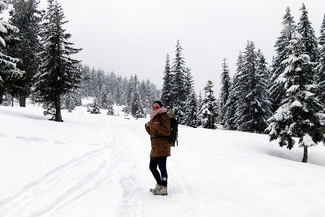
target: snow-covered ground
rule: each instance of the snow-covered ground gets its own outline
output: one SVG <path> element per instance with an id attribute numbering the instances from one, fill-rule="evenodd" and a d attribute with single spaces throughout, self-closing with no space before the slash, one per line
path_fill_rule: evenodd
<path id="1" fill-rule="evenodd" d="M 195 129 L 183 126 L 179 127 L 179 146 L 172 149 L 172 155 L 167 162 L 169 181 L 169 196 L 154 196 L 148 190 L 156 184 L 148 168 L 150 147 L 149 138 L 144 129 L 144 125 L 147 119 L 128 120 L 122 115 L 114 117 L 105 114 L 93 115 L 87 113 L 85 107 L 80 107 L 71 113 L 63 111 L 64 123 L 49 121 L 42 115 L 42 108 L 30 105 L 25 108 L 0 106 L 0 217 L 182 217 L 209 217 L 213 216 L 232 217 L 325 217 L 324 197 L 325 193 L 325 146 L 319 145 L 309 149 L 309 163 L 305 164 L 301 163 L 302 149 L 297 147 L 290 151 L 270 142 L 268 136 L 247 133 L 217 130 Z"/>

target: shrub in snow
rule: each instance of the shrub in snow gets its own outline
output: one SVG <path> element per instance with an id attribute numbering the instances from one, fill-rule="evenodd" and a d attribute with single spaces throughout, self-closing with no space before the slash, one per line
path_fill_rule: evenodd
<path id="1" fill-rule="evenodd" d="M 97 103 L 94 103 L 93 107 L 90 109 L 90 113 L 93 114 L 100 114 L 100 109 Z"/>

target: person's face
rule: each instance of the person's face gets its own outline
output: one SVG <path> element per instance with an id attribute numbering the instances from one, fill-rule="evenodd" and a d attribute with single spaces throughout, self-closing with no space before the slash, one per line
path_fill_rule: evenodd
<path id="1" fill-rule="evenodd" d="M 159 109 L 160 107 L 161 106 L 157 103 L 154 103 L 152 107 L 153 112 L 154 111 Z"/>

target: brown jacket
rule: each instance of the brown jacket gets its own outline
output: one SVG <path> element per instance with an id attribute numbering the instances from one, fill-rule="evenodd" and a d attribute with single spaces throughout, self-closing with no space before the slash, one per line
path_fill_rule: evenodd
<path id="1" fill-rule="evenodd" d="M 145 125 L 145 128 L 147 132 L 150 136 L 152 149 L 151 150 L 150 157 L 170 156 L 170 144 L 168 141 L 168 137 L 170 134 L 170 121 L 166 113 L 159 113 L 149 122 L 149 126 Z"/>

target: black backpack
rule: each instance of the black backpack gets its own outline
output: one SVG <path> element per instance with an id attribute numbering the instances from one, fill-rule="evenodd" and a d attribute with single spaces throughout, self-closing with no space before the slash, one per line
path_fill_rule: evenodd
<path id="1" fill-rule="evenodd" d="M 168 110 L 167 113 L 168 118 L 169 116 L 170 122 L 170 134 L 168 138 L 169 141 L 171 146 L 174 147 L 176 142 L 177 146 L 178 146 L 178 123 L 175 116 L 174 112 L 172 110 Z"/>

